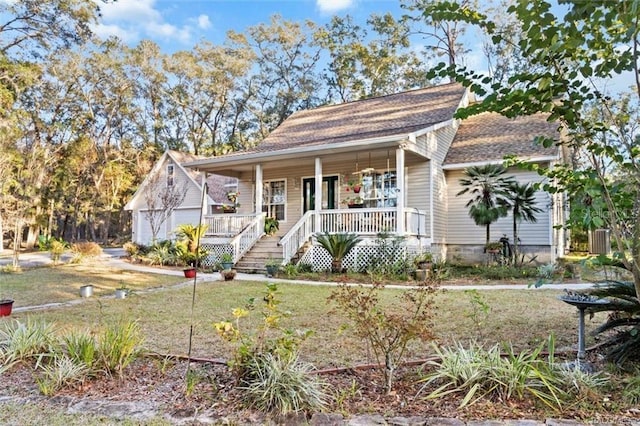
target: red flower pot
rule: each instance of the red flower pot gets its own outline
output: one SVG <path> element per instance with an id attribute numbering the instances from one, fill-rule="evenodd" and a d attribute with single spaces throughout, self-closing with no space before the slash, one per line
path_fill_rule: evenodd
<path id="1" fill-rule="evenodd" d="M 0 300 L 0 317 L 4 316 L 8 316 L 11 314 L 12 310 L 12 306 L 14 302 L 13 300 L 7 299 L 2 299 L 4 300 Z"/>
<path id="2" fill-rule="evenodd" d="M 183 270 L 185 278 L 194 278 L 196 275 L 196 269 L 194 268 L 189 268 Z"/>

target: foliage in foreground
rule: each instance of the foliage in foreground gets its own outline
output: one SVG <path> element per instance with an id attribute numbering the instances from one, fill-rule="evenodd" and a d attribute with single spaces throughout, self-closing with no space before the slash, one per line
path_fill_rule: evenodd
<path id="1" fill-rule="evenodd" d="M 275 353 L 265 353 L 253 357 L 247 367 L 251 372 L 251 381 L 246 381 L 239 388 L 244 391 L 244 400 L 246 404 L 261 411 L 283 414 L 308 410 L 319 409 L 327 405 L 328 399 L 324 390 L 324 385 L 311 374 L 314 368 L 311 364 L 302 362 L 298 358 L 297 354 L 283 355 Z"/>
<path id="2" fill-rule="evenodd" d="M 331 294 L 330 299 L 347 317 L 354 326 L 354 333 L 359 337 L 365 340 L 372 350 L 379 364 L 384 365 L 385 391 L 389 394 L 392 389 L 395 371 L 402 361 L 408 344 L 415 339 L 421 339 L 427 341 L 433 339 L 433 299 L 436 289 L 436 282 L 432 281 L 401 292 L 398 296 L 395 303 L 388 305 L 381 304 L 379 294 L 384 290 L 384 286 L 377 284 L 367 287 L 342 285 Z"/>
<path id="3" fill-rule="evenodd" d="M 593 288 L 580 292 L 587 295 L 604 299 L 608 302 L 589 308 L 590 312 L 610 312 L 606 322 L 595 330 L 593 334 L 603 334 L 609 332 L 615 332 L 607 338 L 606 343 L 610 348 L 607 354 L 608 359 L 617 364 L 622 364 L 629 360 L 640 359 L 640 301 L 636 296 L 636 290 L 633 282 L 609 281 L 598 284 Z"/>
<path id="4" fill-rule="evenodd" d="M 15 321 L 6 323 L 0 329 L 0 374 L 20 362 L 33 363 L 38 373 L 36 380 L 42 393 L 46 395 L 52 395 L 63 387 L 78 385 L 100 374 L 117 374 L 122 376 L 126 367 L 139 355 L 142 340 L 137 322 L 125 321 L 108 326 L 102 333 L 97 335 L 84 331 L 72 331 L 60 335 L 54 325 L 29 319 L 24 322 Z"/>
<path id="5" fill-rule="evenodd" d="M 256 308 L 256 299 L 251 297 L 244 308 L 233 309 L 234 324 L 230 321 L 222 321 L 214 324 L 217 334 L 227 341 L 237 344 L 235 356 L 231 366 L 238 381 L 239 389 L 243 390 L 243 400 L 249 406 L 278 414 L 320 409 L 327 403 L 322 385 L 315 376 L 309 374 L 313 367 L 298 360 L 299 345 L 310 335 L 310 331 L 300 332 L 285 328 L 280 322 L 290 315 L 279 308 L 280 302 L 277 298 L 277 284 L 267 282 L 261 313 L 262 321 L 254 333 L 246 332 L 241 325 L 241 320 L 248 317 Z"/>
<path id="6" fill-rule="evenodd" d="M 424 382 L 421 391 L 430 386 L 438 386 L 425 397 L 435 399 L 454 394 L 462 395 L 461 407 L 473 404 L 481 399 L 486 398 L 502 401 L 523 400 L 530 396 L 557 411 L 562 410 L 564 402 L 573 401 L 580 397 L 589 397 L 593 391 L 607 384 L 607 378 L 602 373 L 592 374 L 583 373 L 579 368 L 570 368 L 554 363 L 554 340 L 550 337 L 549 346 L 549 359 L 541 359 L 541 353 L 545 344 L 540 345 L 532 351 L 524 351 L 517 355 L 510 346 L 503 350 L 497 345 L 487 349 L 476 343 L 466 347 L 459 343 L 451 347 L 435 348 L 438 359 L 426 363 L 434 369 L 420 380 Z"/>

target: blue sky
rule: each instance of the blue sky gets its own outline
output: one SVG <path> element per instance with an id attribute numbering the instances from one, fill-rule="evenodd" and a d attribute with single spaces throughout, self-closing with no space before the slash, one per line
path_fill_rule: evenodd
<path id="1" fill-rule="evenodd" d="M 101 5 L 102 18 L 94 31 L 101 36 L 116 35 L 132 46 L 142 39 L 151 39 L 161 46 L 166 53 L 191 47 L 200 40 L 205 39 L 217 44 L 223 41 L 228 30 L 242 31 L 248 27 L 263 22 L 267 23 L 271 15 L 278 14 L 289 20 L 299 21 L 308 19 L 320 25 L 328 22 L 333 15 L 350 15 L 362 24 L 371 13 L 380 13 L 391 12 L 397 17 L 402 13 L 397 0 L 159 0 L 119 0 L 113 4 Z"/>
<path id="2" fill-rule="evenodd" d="M 400 0 L 118 0 L 114 3 L 101 4 L 102 17 L 94 30 L 97 35 L 104 37 L 115 35 L 131 46 L 136 45 L 141 39 L 150 39 L 157 43 L 165 53 L 171 53 L 177 50 L 188 50 L 201 40 L 207 40 L 215 44 L 223 43 L 227 30 L 243 31 L 250 26 L 262 23 L 268 23 L 271 15 L 278 14 L 289 20 L 298 21 L 308 19 L 319 25 L 327 23 L 333 15 L 351 15 L 357 23 L 364 25 L 367 18 L 373 13 L 380 14 L 390 12 L 397 18 L 404 12 L 400 7 Z M 467 35 L 467 45 L 472 51 L 466 55 L 466 65 L 479 71 L 487 70 L 481 47 L 481 40 L 472 32 Z M 601 89 L 615 92 L 625 90 L 633 83 L 633 77 L 629 72 L 605 84 Z M 480 0 L 481 4 L 489 0 Z"/>

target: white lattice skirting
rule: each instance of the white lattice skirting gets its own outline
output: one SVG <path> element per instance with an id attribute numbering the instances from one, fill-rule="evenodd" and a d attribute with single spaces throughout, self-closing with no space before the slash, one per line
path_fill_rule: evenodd
<path id="1" fill-rule="evenodd" d="M 374 244 L 370 245 L 359 245 L 353 248 L 343 260 L 342 264 L 347 270 L 360 271 L 366 270 L 373 260 L 382 258 L 391 263 L 400 262 L 415 254 L 412 250 L 405 246 L 389 246 L 382 248 L 377 245 Z M 299 260 L 298 264 L 311 264 L 314 271 L 325 271 L 331 269 L 332 258 L 326 250 L 322 246 L 314 245 Z"/>

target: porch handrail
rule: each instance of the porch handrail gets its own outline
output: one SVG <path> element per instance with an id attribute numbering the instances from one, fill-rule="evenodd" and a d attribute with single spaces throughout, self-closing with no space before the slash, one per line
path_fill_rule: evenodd
<path id="1" fill-rule="evenodd" d="M 428 229 L 426 228 L 427 224 L 426 220 L 427 216 L 426 212 L 421 210 L 409 208 L 405 208 L 404 211 L 405 228 L 405 232 L 410 235 L 422 236 L 426 236 L 431 237 Z"/>
<path id="2" fill-rule="evenodd" d="M 283 264 L 288 263 L 302 246 L 312 236 L 315 231 L 315 210 L 308 210 L 296 224 L 280 239 L 279 244 L 283 249 Z"/>
<path id="3" fill-rule="evenodd" d="M 238 262 L 242 257 L 264 234 L 264 229 L 266 214 L 264 212 L 254 216 L 256 217 L 237 235 L 228 243 L 232 246 L 233 261 L 234 263 Z"/>
<path id="4" fill-rule="evenodd" d="M 321 228 L 322 232 L 335 233 L 355 233 L 361 235 L 375 235 L 381 232 L 387 232 L 394 233 L 397 228 L 397 208 L 353 208 L 355 209 L 321 210 Z"/>
<path id="5" fill-rule="evenodd" d="M 204 236 L 236 236 L 250 223 L 256 218 L 256 214 L 216 214 L 214 215 L 208 215 L 203 218 L 203 222 L 208 225 Z"/>

